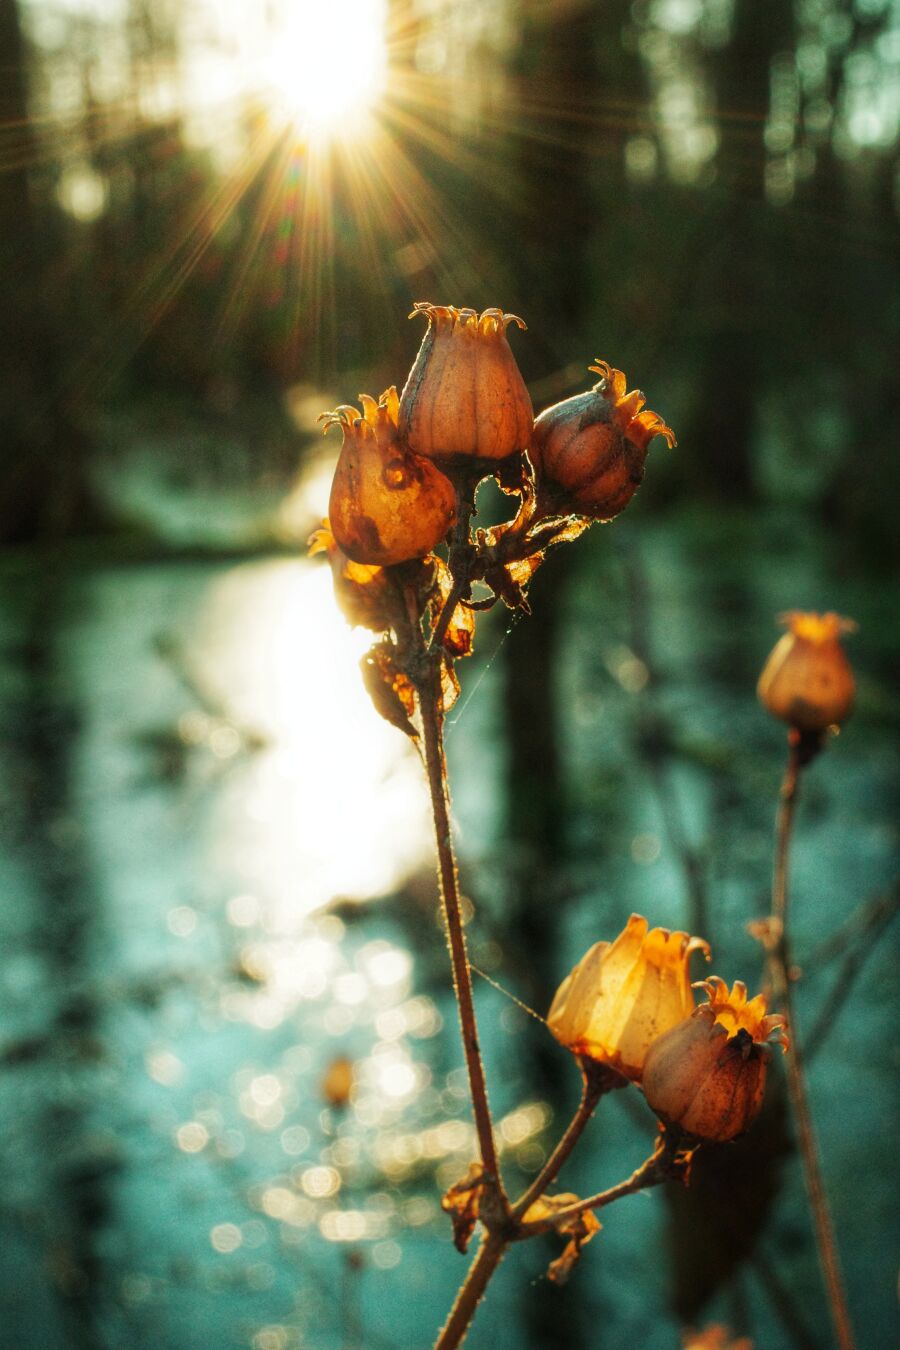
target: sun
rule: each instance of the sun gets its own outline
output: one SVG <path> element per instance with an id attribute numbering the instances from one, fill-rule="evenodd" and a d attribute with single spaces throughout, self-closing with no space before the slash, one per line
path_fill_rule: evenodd
<path id="1" fill-rule="evenodd" d="M 385 81 L 385 0 L 286 0 L 274 13 L 269 48 L 263 63 L 263 77 L 272 105 L 294 124 L 299 134 L 309 138 L 352 139 L 363 130 L 369 112 L 383 90 Z"/>

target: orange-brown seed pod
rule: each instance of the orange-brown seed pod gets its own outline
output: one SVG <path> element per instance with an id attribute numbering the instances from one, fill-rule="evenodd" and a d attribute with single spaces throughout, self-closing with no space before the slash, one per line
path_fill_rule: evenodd
<path id="1" fill-rule="evenodd" d="M 535 469 L 538 488 L 538 509 L 540 515 L 577 514 L 608 521 L 620 513 L 632 498 L 642 480 L 649 441 L 657 434 L 664 436 L 671 448 L 677 443 L 673 432 L 657 414 L 644 409 L 645 399 L 639 391 L 626 392 L 625 374 L 599 359 L 590 369 L 603 378 L 589 391 L 558 403 L 540 414 L 535 421 L 530 455 Z"/>
<path id="2" fill-rule="evenodd" d="M 412 453 L 400 438 L 397 430 L 398 396 L 393 386 L 377 401 L 361 394 L 362 416 L 346 404 L 322 416 L 326 429 L 334 424 L 342 426 L 343 443 L 331 490 L 328 519 L 339 548 L 356 563 L 386 566 L 426 556 L 444 537 L 455 520 L 456 500 L 452 484 L 430 460 Z"/>
<path id="3" fill-rule="evenodd" d="M 728 1328 L 721 1324 L 712 1324 L 701 1330 L 686 1329 L 682 1334 L 682 1350 L 754 1350 L 753 1343 L 749 1337 L 734 1337 Z"/>
<path id="4" fill-rule="evenodd" d="M 345 1109 L 350 1101 L 354 1085 L 354 1064 L 346 1055 L 338 1055 L 328 1064 L 321 1083 L 321 1094 L 326 1103 L 336 1109 L 341 1110 Z"/>
<path id="5" fill-rule="evenodd" d="M 821 614 L 794 611 L 780 616 L 780 621 L 788 627 L 768 658 L 758 683 L 757 690 L 760 701 L 771 714 L 802 732 L 823 732 L 831 725 L 840 725 L 851 713 L 855 697 L 855 678 L 840 641 L 841 634 L 855 630 L 856 624 L 832 612 Z"/>
<path id="6" fill-rule="evenodd" d="M 421 314 L 428 318 L 428 328 L 400 397 L 399 429 L 413 451 L 431 458 L 471 458 L 497 461 L 528 448 L 533 420 L 533 406 L 505 334 L 511 322 L 525 328 L 522 320 L 497 308 L 482 311 L 418 302 L 411 316 Z"/>
<path id="7" fill-rule="evenodd" d="M 546 1021 L 554 1037 L 578 1056 L 602 1063 L 633 1080 L 640 1080 L 647 1051 L 657 1037 L 689 1016 L 695 1003 L 689 975 L 689 963 L 692 952 L 702 949 L 709 958 L 708 944 L 701 939 L 662 928 L 649 929 L 645 918 L 634 913 L 613 943 L 595 943 L 558 989 Z"/>
<path id="8" fill-rule="evenodd" d="M 725 1142 L 748 1130 L 763 1104 L 769 1056 L 768 1039 L 776 1030 L 782 1030 L 782 1043 L 785 1049 L 784 1019 L 777 1015 L 767 1016 L 764 995 L 748 1000 L 746 987 L 738 980 L 729 991 L 725 982 L 715 976 L 703 984 L 711 1001 L 697 1008 L 689 1018 L 672 1028 L 650 1046 L 644 1066 L 642 1086 L 647 1102 L 663 1121 L 677 1126 L 700 1140 Z"/>

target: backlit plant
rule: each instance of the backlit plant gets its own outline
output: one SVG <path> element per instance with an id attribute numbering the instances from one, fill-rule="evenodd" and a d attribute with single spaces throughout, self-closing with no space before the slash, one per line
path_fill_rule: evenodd
<path id="1" fill-rule="evenodd" d="M 343 441 L 330 498 L 330 517 L 310 542 L 329 557 L 337 601 L 349 621 L 379 635 L 362 662 L 363 678 L 379 713 L 414 741 L 424 760 L 434 820 L 440 888 L 479 1154 L 443 1198 L 457 1248 L 464 1252 L 477 1226 L 483 1231 L 479 1249 L 435 1346 L 447 1350 L 461 1343 L 493 1273 L 510 1245 L 552 1230 L 567 1243 L 547 1274 L 562 1283 L 599 1226 L 593 1212 L 631 1193 L 677 1177 L 687 1182 L 692 1154 L 706 1143 L 731 1140 L 751 1126 L 762 1105 L 773 1034 L 788 1042 L 785 1016 L 768 1013 L 765 993 L 748 1000 L 746 986 L 712 977 L 701 983 L 708 1000 L 697 1007 L 689 966 L 693 952 L 711 953 L 704 939 L 656 927 L 634 914 L 618 938 L 596 943 L 561 984 L 547 1016 L 548 1031 L 575 1056 L 583 1077 L 582 1102 L 549 1158 L 521 1197 L 510 1197 L 501 1173 L 479 1041 L 451 833 L 442 725 L 460 690 L 455 664 L 472 652 L 477 613 L 497 603 L 528 612 L 528 585 L 550 550 L 571 542 L 596 521 L 609 521 L 625 509 L 643 478 L 649 443 L 658 435 L 674 447 L 675 435 L 616 368 L 598 358 L 590 369 L 602 378 L 590 389 L 535 415 L 506 335 L 511 325 L 525 326 L 512 314 L 418 303 L 413 312 L 429 321 L 425 337 L 400 397 L 394 389 L 321 415 L 326 427 L 340 426 Z M 819 749 L 827 727 L 848 715 L 854 682 L 838 642 L 843 622 L 832 616 L 790 615 L 790 628 L 760 678 L 759 695 L 770 711 L 790 722 L 793 773 Z M 603 1094 L 633 1084 L 640 1088 L 660 1124 L 653 1153 L 628 1179 L 588 1197 L 549 1192 Z M 770 947 L 774 996 L 790 1017 L 784 961 L 783 895 L 787 837 L 782 826 L 773 920 L 758 927 Z M 510 521 L 472 530 L 476 488 L 490 476 L 518 503 Z M 848 1321 L 834 1311 L 842 1346 L 852 1345 Z M 833 1308 L 840 1299 L 839 1280 L 827 1277 Z"/>

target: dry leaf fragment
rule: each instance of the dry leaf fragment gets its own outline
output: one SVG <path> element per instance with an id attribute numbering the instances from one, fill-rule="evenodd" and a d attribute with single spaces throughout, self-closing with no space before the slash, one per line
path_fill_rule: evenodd
<path id="1" fill-rule="evenodd" d="M 441 1200 L 441 1208 L 451 1216 L 454 1244 L 458 1251 L 465 1253 L 478 1219 L 479 1208 L 484 1189 L 484 1169 L 481 1164 L 472 1162 L 465 1176 L 451 1186 Z"/>
<path id="2" fill-rule="evenodd" d="M 456 702 L 461 691 L 460 683 L 451 662 L 445 657 L 442 662 L 441 674 L 442 709 L 445 714 L 451 709 Z"/>
<path id="3" fill-rule="evenodd" d="M 458 603 L 452 614 L 443 639 L 444 650 L 451 656 L 458 658 L 472 655 L 475 626 L 475 614 L 462 603 Z M 453 589 L 453 581 L 449 568 L 441 559 L 435 558 L 435 590 L 432 602 L 432 622 L 436 623 L 442 608 Z"/>
<path id="4" fill-rule="evenodd" d="M 373 647 L 365 654 L 360 663 L 365 685 L 377 711 L 388 721 L 411 738 L 416 740 L 418 733 L 410 719 L 416 708 L 415 689 L 408 677 L 396 668 L 393 658 L 393 646 L 388 642 L 384 642 Z"/>
<path id="5" fill-rule="evenodd" d="M 565 1284 L 580 1256 L 582 1247 L 603 1227 L 592 1210 L 586 1210 L 560 1222 L 555 1231 L 570 1239 L 563 1252 L 548 1268 L 548 1279 L 557 1284 Z M 558 1195 L 541 1197 L 530 1206 L 523 1217 L 523 1222 L 528 1223 L 552 1219 L 554 1214 L 579 1202 L 579 1197 L 573 1193 L 564 1193 Z"/>
<path id="6" fill-rule="evenodd" d="M 398 602 L 398 593 L 383 567 L 354 562 L 339 548 L 327 520 L 309 538 L 309 556 L 325 553 L 331 568 L 335 596 L 338 606 L 351 625 L 365 627 L 377 633 L 383 633 L 393 626 Z"/>

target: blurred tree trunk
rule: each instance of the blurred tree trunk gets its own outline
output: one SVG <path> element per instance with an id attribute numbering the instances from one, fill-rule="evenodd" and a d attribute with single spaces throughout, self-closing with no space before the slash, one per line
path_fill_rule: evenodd
<path id="1" fill-rule="evenodd" d="M 537 135 L 521 149 L 522 202 L 520 228 L 529 245 L 521 259 L 532 275 L 525 279 L 544 300 L 540 326 L 534 328 L 532 345 L 558 364 L 582 357 L 586 376 L 576 387 L 584 388 L 594 379 L 586 373 L 597 339 L 592 336 L 597 314 L 617 282 L 616 274 L 597 275 L 596 259 L 603 256 L 623 186 L 623 148 L 642 85 L 638 61 L 626 52 L 620 36 L 629 19 L 627 3 L 609 4 L 601 27 L 594 5 L 571 1 L 554 9 L 553 19 L 525 4 L 520 11 L 521 45 L 516 71 L 525 107 L 531 90 L 541 89 L 546 105 L 532 114 Z M 565 593 L 577 556 L 564 546 L 545 565 L 534 584 L 534 615 L 513 626 L 504 648 L 505 700 L 509 744 L 507 832 L 523 882 L 514 924 L 527 934 L 533 996 L 543 1008 L 562 976 L 553 934 L 558 935 L 558 918 L 540 898 L 559 891 L 560 868 L 566 857 L 567 796 L 559 750 L 558 652 Z M 592 120 L 588 134 L 570 112 L 591 108 L 602 129 Z M 545 1056 L 551 1076 L 558 1076 L 556 1047 L 548 1042 Z M 599 134 L 603 143 L 602 153 L 595 152 Z"/>
<path id="2" fill-rule="evenodd" d="M 769 291 L 779 283 L 765 184 L 767 154 L 764 137 L 770 97 L 770 75 L 773 56 L 791 45 L 792 33 L 791 6 L 782 0 L 736 0 L 731 39 L 711 65 L 723 149 L 719 157 L 719 179 L 727 192 L 718 236 L 728 247 L 713 245 L 712 258 L 707 264 L 703 303 L 710 319 L 699 343 L 693 416 L 686 442 L 697 446 L 696 472 L 709 496 L 747 503 L 754 497 L 753 459 L 768 348 L 777 335 L 764 330 L 768 317 L 781 312 Z"/>
<path id="3" fill-rule="evenodd" d="M 899 310 L 885 303 L 884 281 L 894 267 L 898 214 L 897 183 L 898 157 L 896 145 L 860 154 L 854 163 L 836 154 L 833 130 L 818 148 L 815 173 L 801 188 L 801 201 L 808 210 L 833 219 L 839 203 L 849 236 L 818 253 L 821 278 L 814 299 L 818 329 L 826 338 L 820 358 L 823 375 L 843 394 L 846 438 L 822 502 L 826 520 L 857 539 L 859 547 L 875 562 L 893 563 L 897 554 L 897 532 L 886 486 L 896 472 L 893 437 L 884 431 L 897 425 L 900 414 L 900 386 L 895 376 Z M 892 20 L 888 11 L 863 13 L 855 9 L 851 34 L 845 50 L 827 53 L 830 62 L 821 94 L 836 119 L 850 62 L 868 59 L 878 39 L 891 33 Z"/>
<path id="4" fill-rule="evenodd" d="M 570 0 L 550 13 L 524 3 L 519 6 L 520 48 L 515 71 L 523 114 L 533 135 L 520 146 L 519 170 L 522 182 L 519 264 L 526 270 L 518 288 L 543 300 L 541 315 L 523 314 L 532 324 L 528 351 L 540 354 L 543 374 L 582 358 L 588 387 L 587 367 L 595 353 L 594 325 L 606 290 L 617 284 L 614 275 L 598 275 L 597 259 L 603 257 L 623 181 L 623 141 L 629 126 L 621 111 L 632 107 L 641 84 L 635 61 L 622 50 L 621 33 L 629 18 L 626 2 L 606 5 L 601 25 L 595 5 Z M 546 562 L 532 588 L 533 615 L 514 624 L 503 647 L 504 710 L 508 751 L 506 787 L 506 845 L 510 861 L 511 891 L 507 913 L 510 953 L 523 970 L 521 985 L 530 1004 L 543 1014 L 565 973 L 561 918 L 567 887 L 569 794 L 561 751 L 562 725 L 570 714 L 560 706 L 559 679 L 566 596 L 578 557 L 565 545 Z M 544 1029 L 529 1024 L 523 1054 L 527 1055 L 529 1088 L 549 1099 L 554 1108 L 553 1133 L 560 1133 L 577 1103 L 579 1084 L 575 1066 Z M 555 1297 L 542 1281 L 530 1287 L 527 1323 L 532 1346 L 600 1346 L 596 1323 L 589 1330 L 585 1299 Z M 569 1189 L 577 1160 L 562 1177 L 559 1189 Z M 537 362 L 522 361 L 528 376 Z M 578 114 L 593 111 L 587 124 Z"/>
<path id="5" fill-rule="evenodd" d="M 55 223 L 34 208 L 29 170 L 35 161 L 35 146 L 29 118 L 26 48 L 16 0 L 0 0 L 0 49 L 4 54 L 4 78 L 0 86 L 0 123 L 13 143 L 14 167 L 0 175 L 0 267 L 4 281 L 3 303 L 0 307 L 0 425 L 4 440 L 3 467 L 0 473 L 0 542 L 18 542 L 65 533 L 96 523 L 98 517 L 87 473 L 88 444 L 68 404 L 63 382 L 65 345 L 63 309 L 50 284 L 51 239 L 56 235 Z"/>
<path id="6" fill-rule="evenodd" d="M 43 972 L 23 1040 L 4 1040 L 4 1073 L 34 1075 L 22 1100 L 8 1165 L 25 1167 L 27 1203 L 11 1207 L 16 1242 L 44 1244 L 43 1282 L 30 1291 L 32 1300 L 48 1304 L 45 1317 L 60 1326 L 58 1344 L 73 1350 L 100 1350 L 106 1289 L 102 1238 L 109 1214 L 109 1184 L 117 1163 L 97 1126 L 98 1068 L 107 1073 L 94 961 L 97 947 L 97 895 L 80 826 L 76 760 L 81 718 L 72 693 L 74 682 L 63 635 L 65 617 L 79 602 L 61 569 L 48 567 L 26 588 L 19 584 L 2 595 L 17 660 L 2 729 L 9 783 L 16 783 L 16 795 L 4 817 L 4 837 L 11 859 L 22 862 L 25 881 L 9 906 L 22 902 L 16 955 Z M 23 1321 L 34 1312 L 23 1298 L 13 1313 Z M 0 1345 L 31 1345 L 32 1339 L 18 1340 L 6 1339 L 0 1330 Z"/>

